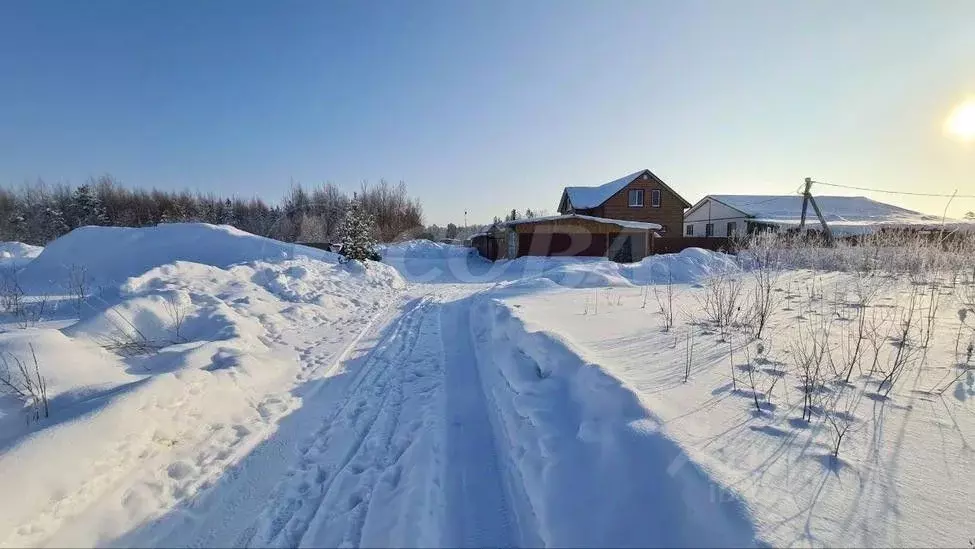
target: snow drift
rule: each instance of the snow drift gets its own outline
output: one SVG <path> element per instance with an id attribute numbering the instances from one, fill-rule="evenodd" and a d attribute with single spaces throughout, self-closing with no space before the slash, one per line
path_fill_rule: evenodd
<path id="1" fill-rule="evenodd" d="M 42 252 L 43 248 L 38 246 L 34 246 L 17 242 L 0 242 L 0 266 L 9 267 L 19 267 L 24 265 L 32 260 Z"/>
<path id="2" fill-rule="evenodd" d="M 451 257 L 465 257 L 473 254 L 473 249 L 468 247 L 442 243 L 421 239 L 416 239 L 403 242 L 379 246 L 378 251 L 383 258 L 402 258 L 407 257 L 417 259 L 441 259 Z"/>
<path id="3" fill-rule="evenodd" d="M 472 329 L 477 346 L 477 361 L 490 409 L 495 410 L 494 429 L 507 454 L 501 458 L 516 492 L 511 499 L 524 503 L 517 515 L 535 524 L 522 524 L 520 529 L 537 532 L 543 546 L 753 546 L 755 531 L 745 507 L 737 497 L 714 498 L 720 489 L 704 470 L 687 458 L 679 447 L 664 434 L 659 421 L 650 414 L 633 392 L 581 355 L 567 340 L 527 325 L 500 301 L 483 299 L 472 310 Z"/>
<path id="4" fill-rule="evenodd" d="M 339 263 L 335 254 L 273 241 L 227 227 L 198 224 L 177 224 L 138 229 L 90 227 L 77 230 L 52 243 L 20 273 L 21 280 L 35 293 L 56 294 L 72 265 L 84 265 L 90 278 L 103 289 L 85 301 L 81 320 L 63 328 L 42 327 L 0 335 L 0 351 L 27 358 L 33 346 L 51 398 L 51 416 L 25 426 L 20 402 L 0 398 L 0 482 L 14 497 L 0 499 L 0 545 L 98 544 L 167 509 L 211 483 L 276 428 L 280 418 L 294 410 L 302 401 L 290 391 L 308 377 L 290 339 L 318 327 L 344 326 L 351 338 L 357 325 L 369 321 L 404 284 L 394 269 L 381 263 Z M 102 523 L 83 520 L 86 513 L 113 518 Z"/>
<path id="5" fill-rule="evenodd" d="M 735 260 L 731 255 L 697 248 L 688 248 L 679 253 L 649 256 L 637 263 L 617 263 L 601 258 L 524 257 L 508 262 L 508 271 L 520 273 L 523 278 L 518 278 L 514 285 L 537 287 L 540 280 L 550 281 L 559 286 L 571 288 L 587 288 L 613 286 L 627 286 L 666 283 L 694 283 L 711 274 L 740 269 Z"/>
<path id="6" fill-rule="evenodd" d="M 198 223 L 174 223 L 141 228 L 87 226 L 76 229 L 52 242 L 21 273 L 22 282 L 31 287 L 64 284 L 71 267 L 84 267 L 93 284 L 118 284 L 130 277 L 140 275 L 155 267 L 179 261 L 193 262 L 224 268 L 234 264 L 258 260 L 280 260 L 303 256 L 336 263 L 338 256 L 333 253 L 253 235 L 227 225 L 220 226 Z"/>

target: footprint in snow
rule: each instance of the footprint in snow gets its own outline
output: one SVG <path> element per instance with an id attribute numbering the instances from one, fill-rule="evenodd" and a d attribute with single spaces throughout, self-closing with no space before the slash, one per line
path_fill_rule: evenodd
<path id="1" fill-rule="evenodd" d="M 195 471 L 196 467 L 185 461 L 178 461 L 168 465 L 167 472 L 169 477 L 174 480 L 180 480 L 187 477 Z"/>

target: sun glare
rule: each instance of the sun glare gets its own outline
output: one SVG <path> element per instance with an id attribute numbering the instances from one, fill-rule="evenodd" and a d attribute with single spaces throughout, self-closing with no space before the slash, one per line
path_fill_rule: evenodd
<path id="1" fill-rule="evenodd" d="M 975 140 L 975 99 L 969 99 L 955 108 L 950 114 L 947 119 L 945 128 L 948 133 L 966 141 L 971 141 Z"/>

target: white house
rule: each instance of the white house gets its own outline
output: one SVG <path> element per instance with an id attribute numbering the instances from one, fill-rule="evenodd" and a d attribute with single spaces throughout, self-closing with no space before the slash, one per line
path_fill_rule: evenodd
<path id="1" fill-rule="evenodd" d="M 708 195 L 696 203 L 684 215 L 684 236 L 727 237 L 763 229 L 776 231 L 797 228 L 800 222 L 803 199 L 803 195 Z M 816 201 L 833 234 L 865 234 L 884 228 L 940 229 L 942 225 L 943 217 L 929 215 L 872 200 L 861 196 L 815 196 Z M 807 209 L 806 228 L 816 230 L 821 226 L 811 203 Z M 950 219 L 944 220 L 953 226 L 971 226 L 965 222 Z"/>

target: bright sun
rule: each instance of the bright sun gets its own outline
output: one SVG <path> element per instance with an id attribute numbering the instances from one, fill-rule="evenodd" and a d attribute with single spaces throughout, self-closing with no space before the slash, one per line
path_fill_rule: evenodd
<path id="1" fill-rule="evenodd" d="M 975 99 L 969 99 L 955 108 L 947 118 L 945 127 L 947 132 L 966 141 L 970 141 L 975 140 Z"/>

